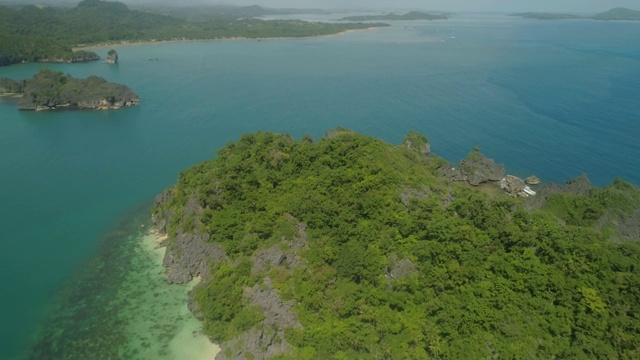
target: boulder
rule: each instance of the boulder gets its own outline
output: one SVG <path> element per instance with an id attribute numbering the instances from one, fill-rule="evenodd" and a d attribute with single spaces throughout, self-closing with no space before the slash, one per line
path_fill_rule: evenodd
<path id="1" fill-rule="evenodd" d="M 530 176 L 525 179 L 525 183 L 528 185 L 537 185 L 541 183 L 541 180 L 537 177 L 533 175 L 531 176 Z"/>

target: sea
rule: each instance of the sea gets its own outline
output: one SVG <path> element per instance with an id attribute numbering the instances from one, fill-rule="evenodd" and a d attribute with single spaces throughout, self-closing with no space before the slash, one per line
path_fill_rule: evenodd
<path id="1" fill-rule="evenodd" d="M 337 36 L 301 39 L 188 42 L 113 47 L 121 58 L 117 65 L 95 62 L 83 64 L 23 64 L 0 68 L 0 77 L 29 78 L 44 66 L 80 78 L 94 74 L 130 87 L 141 96 L 141 106 L 113 111 L 20 112 L 12 99 L 0 98 L 0 359 L 198 359 L 184 352 L 197 349 L 211 359 L 213 349 L 203 341 L 200 325 L 186 309 L 186 293 L 193 284 L 168 285 L 163 282 L 161 252 L 150 229 L 149 208 L 154 196 L 173 184 L 181 170 L 216 156 L 216 151 L 246 133 L 269 131 L 319 139 L 330 129 L 341 126 L 397 144 L 410 129 L 428 136 L 432 151 L 455 164 L 475 146 L 516 176 L 536 175 L 546 182 L 563 182 L 585 172 L 595 185 L 604 186 L 618 177 L 640 186 L 640 22 L 600 22 L 588 20 L 539 21 L 494 14 L 460 14 L 447 21 L 392 22 L 389 28 L 351 32 Z M 96 50 L 105 59 L 108 47 Z"/>

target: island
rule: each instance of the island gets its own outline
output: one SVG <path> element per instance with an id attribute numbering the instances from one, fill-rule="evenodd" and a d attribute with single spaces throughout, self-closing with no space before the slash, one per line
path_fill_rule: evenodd
<path id="1" fill-rule="evenodd" d="M 510 15 L 516 16 L 528 19 L 553 20 L 574 19 L 579 19 L 583 17 L 579 17 L 581 16 L 565 13 L 557 13 L 535 12 L 526 12 L 522 13 L 515 13 Z"/>
<path id="2" fill-rule="evenodd" d="M 640 21 L 640 11 L 628 9 L 629 8 L 616 8 L 591 16 L 581 16 L 565 13 L 556 13 L 534 12 L 515 13 L 510 15 L 529 19 L 552 20 L 579 19 L 586 19 L 606 21 Z"/>
<path id="3" fill-rule="evenodd" d="M 0 66 L 26 62 L 63 62 L 67 63 L 98 60 L 98 55 L 90 51 L 73 51 L 95 45 L 194 40 L 253 39 L 320 36 L 336 34 L 350 30 L 365 29 L 389 26 L 384 24 L 310 22 L 298 20 L 264 20 L 238 15 L 242 13 L 251 14 L 250 10 L 242 7 L 243 11 L 230 12 L 226 13 L 220 8 L 213 7 L 217 12 L 202 11 L 200 16 L 181 18 L 165 14 L 153 9 L 133 10 L 123 3 L 97 0 L 83 0 L 74 7 L 57 7 L 41 5 L 9 6 L 0 6 Z"/>
<path id="4" fill-rule="evenodd" d="M 100 77 L 90 76 L 85 79 L 77 79 L 59 72 L 55 72 L 44 68 L 31 79 L 27 80 L 14 80 L 6 78 L 0 78 L 0 95 L 16 97 L 19 110 L 31 110 L 38 111 L 68 109 L 90 109 L 99 110 L 116 109 L 138 105 L 140 101 L 138 96 L 129 88 L 124 85 L 111 83 Z"/>
<path id="5" fill-rule="evenodd" d="M 593 19 L 599 20 L 610 21 L 621 21 L 619 20 L 628 21 L 640 21 L 640 11 L 626 8 L 615 8 L 593 16 Z"/>
<path id="6" fill-rule="evenodd" d="M 446 20 L 450 17 L 442 14 L 430 14 L 418 11 L 411 11 L 405 14 L 401 15 L 392 13 L 383 15 L 350 16 L 339 19 L 342 21 L 369 21 L 392 20 L 406 21 L 415 20 Z"/>
<path id="7" fill-rule="evenodd" d="M 394 145 L 338 127 L 317 141 L 307 135 L 297 140 L 288 135 L 263 132 L 245 135 L 219 150 L 217 157 L 181 172 L 176 184 L 156 197 L 151 215 L 159 232 L 167 235 L 164 263 L 169 283 L 185 283 L 196 277 L 202 279 L 189 294 L 188 307 L 203 321 L 205 333 L 223 349 L 216 359 L 315 359 L 440 358 L 463 359 L 508 358 L 636 358 L 640 337 L 637 316 L 640 312 L 638 257 L 640 250 L 640 189 L 620 178 L 604 188 L 593 187 L 585 175 L 557 186 L 530 175 L 524 183 L 536 188 L 534 196 L 514 196 L 500 185 L 525 187 L 514 178 L 505 179 L 506 168 L 483 155 L 477 147 L 455 166 L 434 154 L 426 136 L 412 131 L 405 136 L 401 145 Z"/>

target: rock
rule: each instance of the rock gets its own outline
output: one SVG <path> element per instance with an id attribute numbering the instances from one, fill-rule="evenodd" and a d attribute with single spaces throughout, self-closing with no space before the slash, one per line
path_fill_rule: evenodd
<path id="1" fill-rule="evenodd" d="M 239 359 L 251 358 L 256 359 L 268 359 L 278 355 L 290 354 L 292 347 L 286 340 L 285 333 L 286 328 L 303 328 L 292 308 L 296 304 L 294 300 L 283 301 L 279 295 L 279 291 L 273 287 L 270 277 L 264 277 L 263 281 L 245 290 L 243 295 L 244 299 L 260 310 L 264 316 L 264 320 L 253 328 L 220 345 L 222 351 L 216 356 L 216 360 Z"/>
<path id="2" fill-rule="evenodd" d="M 419 133 L 414 131 L 410 131 L 403 139 L 404 145 L 410 150 L 416 150 L 426 155 L 430 153 L 430 145 L 427 138 L 423 135 Z"/>
<path id="3" fill-rule="evenodd" d="M 209 274 L 209 267 L 212 263 L 226 259 L 227 255 L 223 248 L 218 245 L 213 245 L 207 242 L 209 235 L 196 230 L 189 232 L 183 232 L 181 228 L 176 236 L 168 241 L 165 256 L 163 260 L 163 264 L 167 270 L 167 279 L 169 283 L 185 283 L 191 281 L 194 277 L 201 276 L 205 276 Z M 198 230 L 200 222 L 199 218 L 203 210 L 195 197 L 191 197 L 186 203 L 183 214 L 174 214 L 154 213 L 153 220 L 159 232 L 163 234 L 167 232 L 167 225 L 173 216 L 180 215 L 183 219 L 192 216 L 196 218 L 196 228 Z M 168 190 L 157 196 L 155 200 L 155 205 L 159 205 L 171 198 L 172 191 Z"/>
<path id="4" fill-rule="evenodd" d="M 510 175 L 508 175 L 500 181 L 501 188 L 505 190 L 509 195 L 514 197 L 523 196 L 528 196 L 524 191 L 526 186 L 525 181 L 518 177 Z"/>
<path id="5" fill-rule="evenodd" d="M 500 181 L 504 176 L 504 165 L 500 164 L 495 164 L 494 160 L 486 157 L 475 147 L 468 156 L 464 160 L 460 161 L 458 167 L 454 167 L 449 164 L 446 164 L 440 168 L 440 175 L 454 181 L 466 181 L 470 184 L 476 186 L 482 183 L 493 181 Z"/>
<path id="6" fill-rule="evenodd" d="M 541 180 L 537 177 L 533 175 L 531 176 L 530 176 L 525 179 L 525 183 L 528 185 L 536 185 L 540 184 Z"/>
<path id="7" fill-rule="evenodd" d="M 118 56 L 117 52 L 113 49 L 112 49 L 108 52 L 106 62 L 110 64 L 117 64 L 118 62 Z"/>

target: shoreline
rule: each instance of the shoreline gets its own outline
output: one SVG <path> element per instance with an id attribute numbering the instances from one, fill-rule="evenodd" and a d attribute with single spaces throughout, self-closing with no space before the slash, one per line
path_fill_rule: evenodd
<path id="1" fill-rule="evenodd" d="M 91 50 L 95 50 L 113 47 L 124 47 L 137 46 L 156 45 L 180 43 L 203 42 L 217 42 L 238 41 L 255 42 L 285 40 L 299 40 L 308 39 L 327 38 L 343 36 L 349 33 L 373 31 L 372 30 L 387 28 L 382 26 L 376 26 L 360 29 L 350 29 L 332 34 L 295 37 L 261 37 L 255 38 L 237 37 L 206 39 L 183 39 L 161 40 L 128 41 L 112 42 L 92 45 L 72 47 L 72 51 Z"/>
<path id="2" fill-rule="evenodd" d="M 181 286 L 186 286 L 185 297 L 180 307 L 182 315 L 180 318 L 182 323 L 180 329 L 168 342 L 169 358 L 176 358 L 198 360 L 213 360 L 219 354 L 221 350 L 219 345 L 212 342 L 203 332 L 203 325 L 202 321 L 198 320 L 188 308 L 187 303 L 187 299 L 188 293 L 202 280 L 198 277 Z M 143 246 L 148 253 L 155 258 L 160 268 L 161 275 L 166 281 L 165 268 L 163 265 L 163 261 L 166 250 L 166 242 L 168 239 L 168 234 L 162 234 L 154 227 L 150 227 L 142 236 L 140 240 Z M 172 287 L 179 287 L 179 284 L 172 284 L 166 283 L 165 286 Z"/>

